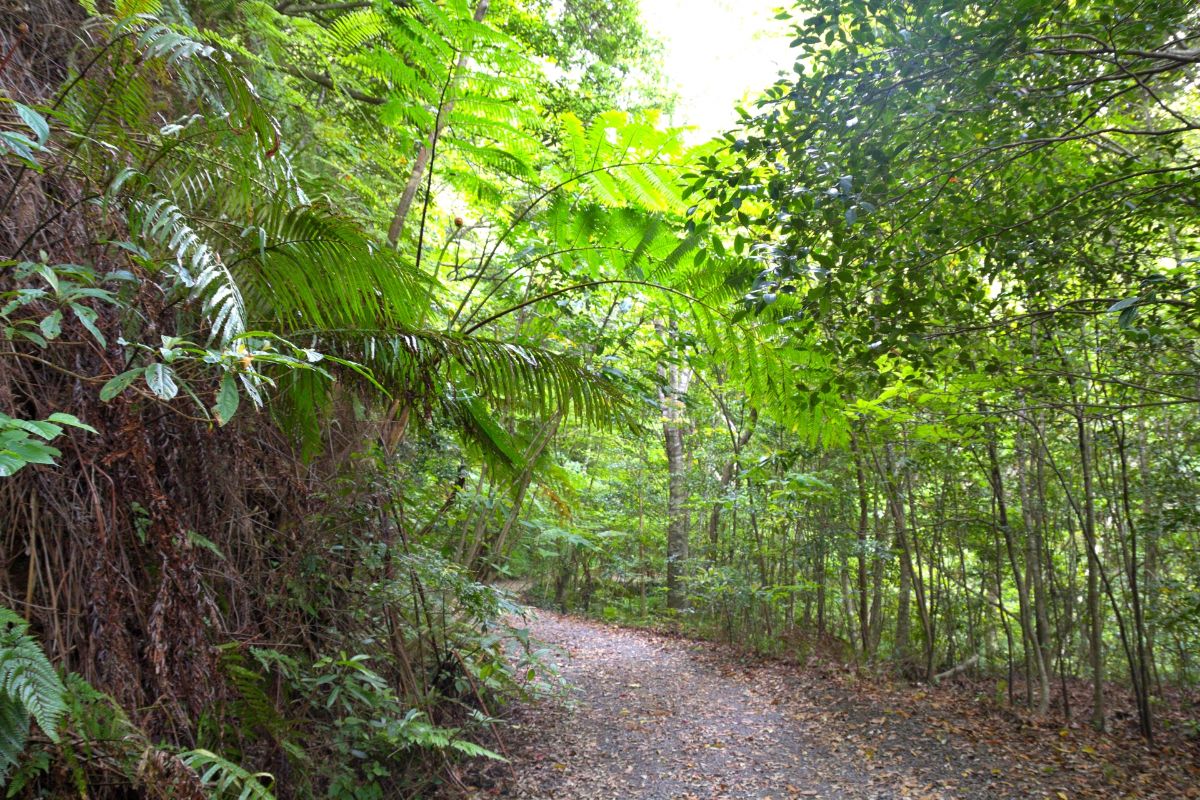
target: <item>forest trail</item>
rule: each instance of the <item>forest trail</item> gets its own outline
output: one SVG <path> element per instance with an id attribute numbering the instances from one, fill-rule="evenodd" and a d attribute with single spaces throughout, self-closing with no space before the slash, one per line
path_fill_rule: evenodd
<path id="1" fill-rule="evenodd" d="M 1019 754 L 1056 734 L 1040 729 L 1023 745 L 1013 732 L 999 749 L 972 735 L 970 720 L 912 690 L 882 690 L 816 671 L 742 660 L 726 648 L 539 611 L 530 619 L 530 635 L 554 648 L 567 696 L 518 707 L 505 738 L 513 769 L 493 763 L 465 780 L 478 787 L 471 796 L 556 800 L 707 800 L 817 798 L 965 798 L 1102 796 L 1073 785 L 1087 774 L 1036 763 L 1038 756 Z"/>

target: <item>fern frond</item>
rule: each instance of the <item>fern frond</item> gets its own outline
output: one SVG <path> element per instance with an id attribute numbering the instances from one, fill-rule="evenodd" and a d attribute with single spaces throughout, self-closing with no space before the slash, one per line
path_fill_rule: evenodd
<path id="1" fill-rule="evenodd" d="M 6 695 L 0 695 L 0 783 L 4 782 L 11 767 L 17 764 L 20 755 L 24 749 L 28 738 L 30 716 L 21 702 Z"/>
<path id="2" fill-rule="evenodd" d="M 201 782 L 214 798 L 234 797 L 238 800 L 274 800 L 274 795 L 263 783 L 264 779 L 268 785 L 274 783 L 274 777 L 266 772 L 253 773 L 213 752 L 202 749 L 194 749 L 181 754 L 182 761 L 190 768 L 199 774 Z"/>
<path id="3" fill-rule="evenodd" d="M 279 740 L 287 732 L 288 722 L 278 711 L 266 690 L 266 681 L 259 664 L 252 666 L 237 643 L 221 646 L 220 666 L 238 695 L 233 711 L 234 716 L 242 727 L 248 730 L 262 729 Z"/>
<path id="4" fill-rule="evenodd" d="M 377 10 L 369 8 L 356 10 L 337 16 L 329 26 L 327 34 L 333 44 L 343 52 L 354 53 L 385 34 L 387 29 L 387 22 Z"/>
<path id="5" fill-rule="evenodd" d="M 58 728 L 66 709 L 64 698 L 65 688 L 58 674 L 35 639 L 29 635 L 27 622 L 10 610 L 0 607 L 0 776 L 5 773 L 23 749 L 28 735 L 28 720 L 31 715 L 45 735 L 56 743 L 59 739 Z"/>
<path id="6" fill-rule="evenodd" d="M 402 328 L 411 325 L 428 293 L 427 280 L 392 251 L 378 246 L 358 225 L 317 206 L 292 208 L 285 202 L 273 202 L 256 209 L 254 223 L 243 230 L 244 249 L 231 260 L 230 269 L 246 296 L 253 324 L 271 325 L 284 334 L 299 331 Z"/>
<path id="7" fill-rule="evenodd" d="M 172 274 L 189 292 L 192 298 L 201 300 L 204 312 L 214 332 L 222 343 L 227 343 L 246 331 L 246 311 L 240 288 L 216 249 L 192 226 L 191 217 L 168 197 L 157 197 L 148 202 L 135 201 L 132 206 L 134 228 L 143 240 L 170 254 L 169 268 Z"/>

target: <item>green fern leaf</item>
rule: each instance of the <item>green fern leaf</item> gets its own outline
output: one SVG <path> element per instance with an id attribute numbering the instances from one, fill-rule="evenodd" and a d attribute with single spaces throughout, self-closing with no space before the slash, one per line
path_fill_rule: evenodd
<path id="1" fill-rule="evenodd" d="M 213 752 L 201 748 L 182 753 L 181 758 L 185 764 L 200 775 L 201 781 L 214 798 L 234 797 L 238 800 L 274 800 L 274 796 L 264 783 L 273 784 L 275 779 L 268 773 L 253 773 Z"/>
<path id="2" fill-rule="evenodd" d="M 0 607 L 0 776 L 12 765 L 23 748 L 28 735 L 29 717 L 33 717 L 45 735 L 55 742 L 59 741 L 58 727 L 66 710 L 64 698 L 65 688 L 58 674 L 35 639 L 27 633 L 27 622 L 10 610 Z"/>
<path id="3" fill-rule="evenodd" d="M 26 744 L 29 728 L 29 715 L 22 703 L 5 695 L 0 695 L 0 784 L 4 781 L 10 768 L 17 763 L 18 759 Z"/>

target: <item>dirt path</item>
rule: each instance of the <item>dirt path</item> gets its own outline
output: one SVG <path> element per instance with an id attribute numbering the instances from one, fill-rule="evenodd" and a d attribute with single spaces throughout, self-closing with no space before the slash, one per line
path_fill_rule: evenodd
<path id="1" fill-rule="evenodd" d="M 687 643 L 542 613 L 533 630 L 535 637 L 560 646 L 570 655 L 559 662 L 563 677 L 574 687 L 573 704 L 527 709 L 512 738 L 526 740 L 533 747 L 521 746 L 517 771 L 521 781 L 513 795 L 524 798 L 739 798 L 788 797 L 808 790 L 824 796 L 844 796 L 840 786 L 862 784 L 826 761 L 830 753 L 811 754 L 812 724 L 791 720 L 767 699 L 754 693 L 749 683 L 721 673 L 718 667 L 697 657 Z"/>
<path id="2" fill-rule="evenodd" d="M 466 778 L 478 788 L 471 796 L 558 800 L 687 800 L 822 798 L 925 798 L 1080 797 L 1063 772 L 1036 766 L 1030 781 L 1030 765 L 979 740 L 947 714 L 916 715 L 838 680 L 823 680 L 819 673 L 746 664 L 722 648 L 542 612 L 531 621 L 532 636 L 555 647 L 562 676 L 570 686 L 565 699 L 544 701 L 516 709 L 506 740 L 516 779 L 497 763 Z"/>

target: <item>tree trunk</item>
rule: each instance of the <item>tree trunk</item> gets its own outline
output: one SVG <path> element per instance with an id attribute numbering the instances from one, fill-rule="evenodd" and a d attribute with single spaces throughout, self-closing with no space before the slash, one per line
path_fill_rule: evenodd
<path id="1" fill-rule="evenodd" d="M 914 551 L 907 527 L 905 505 L 900 486 L 895 474 L 896 468 L 890 442 L 884 447 L 885 463 L 877 466 L 885 487 L 889 512 L 893 521 L 896 545 L 900 556 L 900 591 L 896 629 L 896 656 L 899 663 L 906 664 L 910 661 L 910 609 L 912 594 L 916 596 L 918 613 L 925 638 L 925 676 L 927 680 L 932 673 L 932 628 L 920 575 L 914 567 Z"/>
<path id="2" fill-rule="evenodd" d="M 1140 732 L 1149 742 L 1153 742 L 1153 718 L 1150 703 L 1150 671 L 1147 658 L 1146 628 L 1139 582 L 1137 526 L 1133 515 L 1129 478 L 1129 469 L 1124 420 L 1113 423 L 1119 459 L 1121 507 L 1125 515 L 1128 546 L 1122 546 L 1122 551 L 1133 614 L 1134 647 L 1129 654 L 1131 663 L 1131 677 L 1138 711 Z"/>
<path id="3" fill-rule="evenodd" d="M 740 433 L 735 432 L 734 421 L 729 417 L 724 402 L 720 402 L 721 410 L 730 433 L 732 449 L 732 457 L 722 468 L 719 478 L 720 496 L 711 508 L 708 524 L 708 537 L 711 550 L 715 555 L 717 547 L 720 517 L 722 507 L 725 501 L 724 496 L 738 471 L 741 450 L 749 443 L 755 429 L 758 417 L 756 409 L 750 409 L 747 423 Z"/>
<path id="4" fill-rule="evenodd" d="M 460 53 L 456 63 L 449 76 L 443 95 L 443 99 L 437 110 L 435 124 L 416 156 L 410 176 L 394 213 L 388 232 L 388 241 L 393 247 L 397 244 L 403 231 L 404 225 L 422 180 L 428 168 L 438 140 L 449 121 L 455 102 L 453 98 L 445 99 L 444 95 L 452 89 L 458 75 L 463 71 L 470 56 L 465 48 Z M 490 0 L 479 0 L 474 13 L 474 22 L 481 23 L 489 10 Z"/>
<path id="5" fill-rule="evenodd" d="M 850 441 L 851 452 L 854 458 L 858 505 L 857 548 L 857 581 L 859 620 L 859 633 L 863 658 L 871 657 L 870 634 L 870 611 L 868 605 L 868 559 L 869 553 L 867 537 L 869 518 L 867 488 L 861 453 L 858 446 L 857 438 L 852 429 Z"/>
<path id="6" fill-rule="evenodd" d="M 1049 620 L 1046 604 L 1047 598 L 1042 565 L 1042 521 L 1035 494 L 1029 480 L 1037 473 L 1027 469 L 1027 459 L 1032 460 L 1034 456 L 1033 448 L 1024 447 L 1023 427 L 1018 430 L 1016 460 L 1023 519 L 1026 530 L 1026 544 L 1024 554 L 1029 596 L 1032 606 L 1035 645 L 1038 651 L 1039 672 L 1042 682 L 1038 703 L 1038 714 L 1048 713 L 1051 673 L 1051 652 L 1049 640 Z"/>
<path id="7" fill-rule="evenodd" d="M 1075 412 L 1078 447 L 1081 464 L 1084 514 L 1082 522 L 1084 537 L 1087 548 L 1087 604 L 1089 620 L 1089 649 L 1093 686 L 1092 726 L 1099 730 L 1105 730 L 1106 716 L 1103 682 L 1104 678 L 1101 604 L 1099 584 L 1101 567 L 1097 547 L 1095 501 L 1093 484 L 1091 435 L 1085 419 L 1082 407 L 1077 406 Z"/>
<path id="8" fill-rule="evenodd" d="M 660 390 L 660 402 L 663 418 L 663 434 L 668 470 L 667 593 L 667 606 L 671 609 L 682 609 L 686 607 L 687 595 L 684 579 L 684 567 L 689 554 L 689 523 L 686 463 L 684 449 L 685 407 L 683 399 L 687 392 L 691 377 L 690 369 L 676 365 L 659 364 L 658 372 L 663 384 Z M 662 331 L 664 326 L 656 323 L 656 328 Z"/>
<path id="9" fill-rule="evenodd" d="M 1162 687 L 1155 661 L 1155 650 L 1158 585 L 1159 542 L 1164 526 L 1163 504 L 1154 492 L 1154 484 L 1147 453 L 1147 433 L 1144 420 L 1139 419 L 1137 447 L 1143 509 L 1154 509 L 1149 516 L 1150 522 L 1145 531 L 1145 557 L 1143 571 L 1143 587 L 1147 599 L 1146 652 L 1149 665 L 1161 695 Z"/>
<path id="10" fill-rule="evenodd" d="M 1022 572 L 1018 558 L 1018 548 L 1010 525 L 1003 479 L 998 457 L 994 430 L 988 431 L 987 444 L 990 477 L 997 516 L 997 523 L 1003 537 L 1011 571 L 1018 591 L 1019 613 L 1024 655 L 1027 664 L 1032 661 L 1037 670 L 1039 686 L 1039 713 L 1044 713 L 1048 708 L 1048 679 L 1041 650 L 1038 645 L 1031 607 L 1028 585 Z M 1029 689 L 1027 684 L 1027 699 Z"/>

